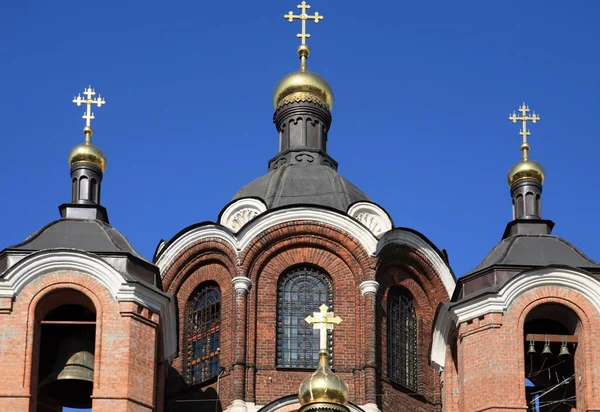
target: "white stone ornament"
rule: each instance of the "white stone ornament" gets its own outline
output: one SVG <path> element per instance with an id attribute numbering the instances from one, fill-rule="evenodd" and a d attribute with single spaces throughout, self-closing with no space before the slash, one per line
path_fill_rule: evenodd
<path id="1" fill-rule="evenodd" d="M 265 212 L 267 209 L 266 205 L 260 200 L 253 198 L 245 198 L 239 200 L 228 206 L 222 214 L 221 218 L 219 223 L 236 233 L 242 229 L 245 225 L 255 217 Z"/>
<path id="2" fill-rule="evenodd" d="M 349 215 L 367 227 L 376 237 L 380 237 L 384 233 L 392 229 L 393 225 L 392 222 L 386 212 L 378 206 L 369 202 L 359 202 L 350 206 L 347 212 Z"/>

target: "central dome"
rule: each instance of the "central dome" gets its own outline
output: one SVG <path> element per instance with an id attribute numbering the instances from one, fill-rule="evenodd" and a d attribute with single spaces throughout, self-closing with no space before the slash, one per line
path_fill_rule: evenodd
<path id="1" fill-rule="evenodd" d="M 233 200 L 248 197 L 256 197 L 262 199 L 269 209 L 284 206 L 298 204 L 310 204 L 333 208 L 345 212 L 351 204 L 360 201 L 372 201 L 367 195 L 332 168 L 324 165 L 312 165 L 308 166 L 294 165 L 284 165 L 249 183 L 236 193 Z"/>

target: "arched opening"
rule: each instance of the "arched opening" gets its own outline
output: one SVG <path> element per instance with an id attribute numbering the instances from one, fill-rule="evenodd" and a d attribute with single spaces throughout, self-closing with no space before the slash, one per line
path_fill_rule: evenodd
<path id="1" fill-rule="evenodd" d="M 82 176 L 79 181 L 79 198 L 85 200 L 89 200 L 90 189 L 89 186 L 89 180 L 86 176 Z"/>
<path id="2" fill-rule="evenodd" d="M 185 350 L 186 356 L 185 360 L 186 378 L 189 385 L 193 385 L 205 382 L 218 376 L 220 372 L 221 321 L 221 291 L 218 285 L 212 282 L 207 282 L 200 285 L 191 296 L 186 308 L 186 329 Z"/>
<path id="3" fill-rule="evenodd" d="M 44 412 L 70 410 L 65 408 L 91 408 L 94 377 L 94 364 L 96 321 L 96 312 L 91 300 L 82 294 L 74 291 L 60 291 L 46 297 L 38 312 L 36 330 L 38 334 L 38 353 L 37 374 L 32 374 L 37 378 L 32 381 L 37 384 L 37 412 Z"/>
<path id="4" fill-rule="evenodd" d="M 389 290 L 387 301 L 387 375 L 390 380 L 416 392 L 418 391 L 418 359 L 417 354 L 418 350 L 417 319 L 413 296 L 403 287 L 396 286 Z"/>
<path id="5" fill-rule="evenodd" d="M 333 310 L 333 286 L 329 275 L 318 268 L 311 265 L 293 267 L 281 275 L 278 281 L 277 310 L 277 357 L 276 364 L 278 368 L 298 368 L 313 369 L 317 367 L 318 361 L 319 334 L 315 332 L 312 326 L 306 322 L 305 318 L 324 304 Z M 328 347 L 331 365 L 333 357 L 332 333 L 328 330 Z"/>
<path id="6" fill-rule="evenodd" d="M 570 412 L 577 409 L 577 397 L 575 373 L 576 367 L 575 359 L 579 332 L 581 328 L 579 319 L 573 311 L 560 304 L 548 303 L 536 307 L 527 315 L 524 326 L 524 332 L 525 340 L 524 344 L 526 395 L 528 411 L 537 412 L 549 411 L 558 412 Z"/>

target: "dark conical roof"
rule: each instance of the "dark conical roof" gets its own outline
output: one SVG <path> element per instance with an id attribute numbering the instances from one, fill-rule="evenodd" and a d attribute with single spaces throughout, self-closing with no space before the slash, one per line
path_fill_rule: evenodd
<path id="1" fill-rule="evenodd" d="M 35 251 L 54 248 L 61 249 L 76 249 L 96 253 L 128 253 L 138 258 L 143 259 L 124 236 L 116 229 L 108 224 L 99 220 L 88 220 L 63 218 L 51 222 L 28 237 L 23 242 L 8 248 L 13 250 Z"/>
<path id="2" fill-rule="evenodd" d="M 321 165 L 284 165 L 249 183 L 236 193 L 233 200 L 248 197 L 256 197 L 262 199 L 269 209 L 284 206 L 296 204 L 311 204 L 333 208 L 345 212 L 352 203 L 359 201 L 372 201 L 367 195 L 329 166 Z"/>

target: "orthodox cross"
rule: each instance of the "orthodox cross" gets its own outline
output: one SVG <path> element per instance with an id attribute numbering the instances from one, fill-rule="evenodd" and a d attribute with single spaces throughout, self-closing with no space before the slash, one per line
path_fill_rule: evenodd
<path id="1" fill-rule="evenodd" d="M 300 19 L 302 24 L 302 33 L 297 34 L 297 38 L 301 38 L 302 43 L 300 44 L 305 45 L 306 43 L 306 39 L 312 36 L 306 32 L 306 20 L 314 20 L 316 23 L 325 18 L 317 12 L 313 15 L 309 15 L 305 12 L 312 7 L 305 2 L 307 1 L 302 1 L 300 5 L 296 7 L 302 11 L 300 15 L 294 15 L 292 11 L 283 16 L 290 22 L 292 22 L 296 19 Z"/>
<path id="2" fill-rule="evenodd" d="M 309 316 L 305 318 L 306 322 L 313 325 L 313 329 L 320 329 L 320 350 L 327 350 L 327 330 L 334 330 L 334 325 L 337 325 L 342 322 L 342 319 L 337 316 L 334 316 L 334 312 L 328 312 L 328 307 L 324 304 L 319 307 L 320 311 L 318 312 L 314 312 L 313 316 Z"/>
<path id="3" fill-rule="evenodd" d="M 82 92 L 87 98 L 82 98 L 80 93 L 79 95 L 73 99 L 73 103 L 74 103 L 78 106 L 85 104 L 87 105 L 87 109 L 82 118 L 86 120 L 86 131 L 88 128 L 91 132 L 91 120 L 95 119 L 94 114 L 91 110 L 92 105 L 96 105 L 99 107 L 106 103 L 104 99 L 102 99 L 100 93 L 96 99 L 91 98 L 97 94 L 90 86 Z"/>
<path id="4" fill-rule="evenodd" d="M 527 129 L 527 122 L 530 121 L 534 124 L 541 119 L 534 111 L 531 116 L 527 116 L 527 114 L 530 110 L 528 106 L 523 102 L 523 103 L 518 110 L 522 115 L 518 117 L 514 111 L 509 117 L 509 120 L 516 124 L 518 121 L 522 121 L 522 129 L 519 133 L 523 138 L 523 142 L 521 146 L 521 149 L 523 153 L 523 159 L 524 161 L 528 160 L 528 152 L 530 147 L 528 143 L 527 138 L 531 133 Z"/>

